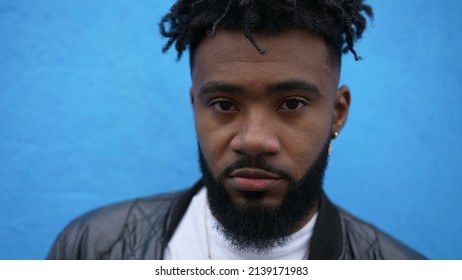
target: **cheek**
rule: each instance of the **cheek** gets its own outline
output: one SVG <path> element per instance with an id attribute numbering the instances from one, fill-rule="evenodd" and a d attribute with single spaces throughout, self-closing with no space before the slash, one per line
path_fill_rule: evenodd
<path id="1" fill-rule="evenodd" d="M 281 130 L 281 139 L 284 149 L 284 153 L 289 164 L 287 166 L 295 179 L 300 179 L 313 164 L 324 147 L 327 140 L 329 138 L 330 124 L 327 118 L 319 116 L 318 118 L 312 117 L 307 118 L 289 126 L 282 126 L 285 128 Z"/>
<path id="2" fill-rule="evenodd" d="M 207 111 L 202 108 L 195 108 L 194 114 L 195 118 L 195 125 L 198 142 L 204 157 L 214 176 L 218 176 L 226 166 L 225 160 L 227 153 L 227 148 L 229 145 L 230 131 L 224 127 L 218 126 L 211 119 L 207 114 Z"/>
<path id="3" fill-rule="evenodd" d="M 210 145 L 207 143 L 210 137 L 211 133 L 207 132 L 211 129 L 208 128 L 206 119 L 204 117 L 204 113 L 203 113 L 201 108 L 198 108 L 199 106 L 195 104 L 194 108 L 195 128 L 198 142 L 201 150 L 206 160 L 208 161 L 208 154 L 210 153 L 208 149 Z"/>

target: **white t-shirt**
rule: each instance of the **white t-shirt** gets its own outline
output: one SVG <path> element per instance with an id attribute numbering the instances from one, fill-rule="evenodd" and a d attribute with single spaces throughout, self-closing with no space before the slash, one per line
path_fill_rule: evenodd
<path id="1" fill-rule="evenodd" d="M 316 213 L 308 223 L 298 231 L 294 233 L 283 247 L 275 247 L 268 252 L 263 254 L 258 254 L 250 252 L 242 252 L 232 247 L 219 230 L 215 226 L 217 222 L 213 216 L 208 206 L 206 195 L 206 188 L 204 187 L 194 196 L 185 214 L 164 251 L 164 259 L 187 260 L 209 259 L 209 253 L 211 259 L 219 259 L 223 260 L 230 259 L 240 259 L 249 260 L 268 259 L 281 260 L 286 259 L 290 260 L 303 259 L 307 258 L 309 250 L 309 246 L 318 214 Z"/>

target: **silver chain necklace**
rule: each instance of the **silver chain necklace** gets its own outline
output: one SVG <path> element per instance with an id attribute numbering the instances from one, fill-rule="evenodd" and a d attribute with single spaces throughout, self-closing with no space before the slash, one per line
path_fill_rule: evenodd
<path id="1" fill-rule="evenodd" d="M 204 216 L 205 232 L 206 244 L 207 250 L 207 254 L 208 260 L 212 260 L 211 250 L 210 243 L 210 237 L 208 231 L 208 223 L 207 214 L 208 204 L 207 199 L 206 202 L 204 204 Z"/>

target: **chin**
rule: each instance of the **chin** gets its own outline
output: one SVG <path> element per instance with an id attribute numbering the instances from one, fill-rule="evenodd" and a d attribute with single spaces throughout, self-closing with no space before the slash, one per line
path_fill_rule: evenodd
<path id="1" fill-rule="evenodd" d="M 211 212 L 218 222 L 219 228 L 231 245 L 244 250 L 263 251 L 282 244 L 286 241 L 288 237 L 308 221 L 310 216 L 317 207 L 322 196 L 322 185 L 324 174 L 328 159 L 328 142 L 318 158 L 306 172 L 302 179 L 297 181 L 289 176 L 285 176 L 280 172 L 282 180 L 276 180 L 272 186 L 267 185 L 263 187 L 264 183 L 241 180 L 236 181 L 242 183 L 240 187 L 232 184 L 228 179 L 232 171 L 239 167 L 252 167 L 264 169 L 265 165 L 255 165 L 252 159 L 248 165 L 237 165 L 217 178 L 213 176 L 201 153 L 200 156 L 200 163 L 204 184 L 207 188 L 207 198 Z M 278 173 L 268 168 L 268 172 Z"/>

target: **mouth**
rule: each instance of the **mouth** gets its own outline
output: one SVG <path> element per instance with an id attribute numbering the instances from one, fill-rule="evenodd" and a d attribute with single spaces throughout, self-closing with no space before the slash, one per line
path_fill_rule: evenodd
<path id="1" fill-rule="evenodd" d="M 239 191 L 248 192 L 262 192 L 271 190 L 282 178 L 282 177 L 278 175 L 261 169 L 253 168 L 241 168 L 243 169 L 238 169 L 232 172 L 229 177 L 231 182 L 231 186 L 235 189 Z"/>

